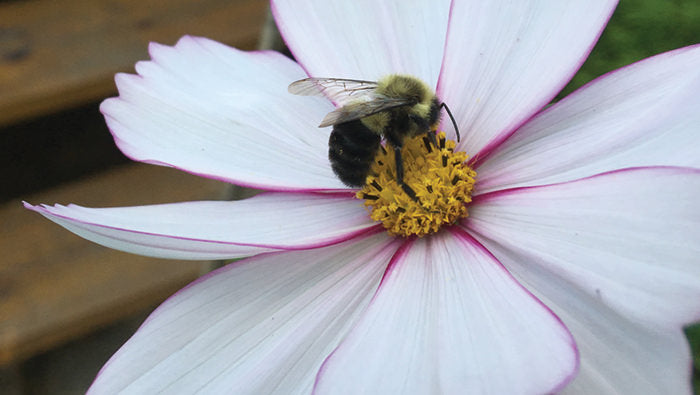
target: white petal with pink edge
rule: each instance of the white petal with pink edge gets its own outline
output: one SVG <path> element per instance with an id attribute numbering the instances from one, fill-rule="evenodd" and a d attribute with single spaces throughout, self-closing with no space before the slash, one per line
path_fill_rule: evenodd
<path id="1" fill-rule="evenodd" d="M 273 0 L 272 10 L 281 33 L 297 60 L 311 76 L 376 80 L 389 73 L 407 73 L 420 78 L 432 87 L 436 87 L 442 59 L 450 4 L 449 0 L 412 0 L 390 1 L 359 0 L 342 2 L 333 2 L 322 0 L 310 1 Z"/>
<path id="2" fill-rule="evenodd" d="M 691 394 L 690 370 L 691 362 L 689 348 L 684 335 L 679 328 L 667 328 L 650 325 L 625 317 L 611 309 L 602 299 L 602 295 L 592 295 L 583 291 L 574 284 L 540 266 L 527 264 L 527 257 L 513 253 L 503 246 L 480 237 L 489 250 L 495 254 L 507 268 L 516 267 L 515 277 L 561 318 L 573 335 L 580 353 L 580 369 L 574 381 L 561 392 L 565 394 L 646 394 L 650 393 Z"/>
<path id="3" fill-rule="evenodd" d="M 144 206 L 109 208 L 87 208 L 75 205 L 33 206 L 25 203 L 26 207 L 35 211 L 82 237 L 108 247 L 137 254 L 164 258 L 204 260 L 237 258 L 275 250 L 308 249 L 340 242 L 377 228 L 360 202 L 351 197 L 337 195 L 269 192 L 241 201 L 203 201 Z"/>
<path id="4" fill-rule="evenodd" d="M 234 263 L 208 275 L 180 291 L 161 305 L 146 321 L 137 332 L 106 364 L 91 387 L 91 393 L 162 393 L 214 393 L 309 394 L 319 366 L 357 319 L 373 295 L 388 262 L 400 243 L 383 233 L 362 239 L 316 250 L 267 254 Z"/>
<path id="5" fill-rule="evenodd" d="M 316 393 L 358 393 L 369 392 L 381 394 L 472 393 L 546 393 L 558 390 L 572 378 L 577 368 L 577 351 L 569 332 L 553 314 L 515 281 L 493 257 L 465 233 L 444 232 L 417 240 L 395 256 L 374 298 L 358 323 L 323 365 L 317 380 Z"/>
<path id="6" fill-rule="evenodd" d="M 547 186 L 509 190 L 483 195 L 475 199 L 466 225 L 489 248 L 496 245 L 508 253 L 513 264 L 507 268 L 529 282 L 529 276 L 543 275 L 560 278 L 573 284 L 582 292 L 598 300 L 603 305 L 636 322 L 678 330 L 681 326 L 700 319 L 700 207 L 697 203 L 700 189 L 700 170 L 684 168 L 638 168 L 618 171 L 572 182 Z"/>
<path id="7" fill-rule="evenodd" d="M 700 168 L 700 156 L 697 148 L 700 142 L 700 44 L 655 56 L 600 77 L 536 116 L 499 147 L 478 169 L 479 176 L 478 191 L 482 192 L 520 186 L 540 185 L 577 179 L 620 168 L 657 165 L 682 166 Z"/>
<path id="8" fill-rule="evenodd" d="M 175 167 L 193 173 L 234 183 L 272 190 L 310 190 L 344 188 L 331 171 L 327 157 L 328 131 L 317 128 L 318 122 L 334 107 L 323 98 L 301 97 L 289 94 L 286 89 L 289 83 L 306 76 L 300 66 L 282 55 L 274 52 L 243 52 L 204 38 L 184 37 L 173 47 L 151 44 L 149 51 L 153 60 L 136 64 L 138 75 L 118 74 L 115 79 L 121 96 L 103 101 L 101 109 L 118 146 L 128 156 L 136 160 Z"/>
<path id="9" fill-rule="evenodd" d="M 461 143 L 458 147 L 471 155 L 484 156 L 537 111 L 548 103 L 566 84 L 584 61 L 605 25 L 615 6 L 616 1 L 499 1 L 453 1 L 444 60 L 438 86 L 438 95 L 449 106 L 457 121 L 462 137 Z M 450 123 L 443 121 L 443 126 L 448 130 L 452 130 Z"/>

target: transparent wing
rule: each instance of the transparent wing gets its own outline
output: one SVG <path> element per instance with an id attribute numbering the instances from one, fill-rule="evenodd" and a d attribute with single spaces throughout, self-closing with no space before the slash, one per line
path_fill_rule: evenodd
<path id="1" fill-rule="evenodd" d="M 341 107 L 351 102 L 360 101 L 366 101 L 374 99 L 373 95 L 377 86 L 377 82 L 359 80 L 332 78 L 309 78 L 296 81 L 289 85 L 288 90 L 292 94 L 305 96 L 314 95 L 326 96 L 338 106 Z"/>
<path id="2" fill-rule="evenodd" d="M 410 99 L 400 98 L 390 98 L 382 96 L 375 96 L 373 100 L 353 102 L 339 108 L 327 114 L 323 120 L 319 127 L 324 127 L 338 124 L 358 119 L 380 112 L 403 106 L 415 104 Z"/>

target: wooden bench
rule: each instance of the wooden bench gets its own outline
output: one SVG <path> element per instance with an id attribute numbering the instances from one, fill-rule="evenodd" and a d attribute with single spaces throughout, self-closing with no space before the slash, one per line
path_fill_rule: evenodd
<path id="1" fill-rule="evenodd" d="M 148 258 L 115 251 L 89 242 L 50 222 L 41 216 L 24 209 L 18 199 L 0 206 L 0 249 L 3 254 L 0 265 L 0 365 L 17 362 L 111 323 L 152 307 L 204 272 L 209 266 L 205 262 L 182 262 Z M 222 198 L 225 189 L 222 183 L 193 176 L 173 169 L 140 164 L 130 164 L 96 176 L 26 198 L 33 203 L 45 202 L 74 203 L 94 207 L 150 204 L 167 202 Z"/>
<path id="2" fill-rule="evenodd" d="M 201 35 L 244 49 L 252 49 L 256 46 L 267 8 L 265 0 L 64 0 L 35 0 L 0 3 L 0 125 L 6 125 L 16 121 L 102 99 L 115 93 L 113 78 L 115 72 L 132 70 L 135 61 L 147 59 L 147 42 L 154 41 L 171 45 L 184 34 Z"/>
<path id="3" fill-rule="evenodd" d="M 245 49 L 255 49 L 266 14 L 266 0 L 118 0 L 35 0 L 0 2 L 0 125 L 10 125 L 19 121 L 101 100 L 116 93 L 112 75 L 119 71 L 132 71 L 135 61 L 148 58 L 147 45 L 150 40 L 172 45 L 184 34 L 202 35 Z M 9 366 L 114 322 L 152 307 L 206 270 L 210 264 L 151 259 L 114 251 L 83 240 L 36 214 L 23 209 L 18 198 L 0 205 L 0 337 L 0 367 Z M 122 206 L 204 199 L 221 199 L 228 186 L 167 168 L 140 164 L 129 164 L 22 198 L 33 203 L 74 203 L 90 206 Z"/>

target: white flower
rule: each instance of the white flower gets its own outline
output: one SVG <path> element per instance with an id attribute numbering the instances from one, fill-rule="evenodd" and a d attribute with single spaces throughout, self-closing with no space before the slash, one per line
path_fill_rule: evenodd
<path id="1" fill-rule="evenodd" d="M 700 153 L 700 46 L 693 46 L 662 54 L 605 75 L 542 111 L 582 64 L 615 7 L 611 1 L 510 2 L 500 1 L 278 1 L 271 5 L 280 29 L 298 64 L 274 52 L 242 52 L 203 38 L 185 37 L 173 47 L 150 45 L 151 61 L 136 64 L 137 75 L 117 75 L 120 97 L 106 100 L 101 107 L 120 150 L 133 159 L 270 191 L 243 201 L 194 202 L 140 207 L 92 209 L 75 206 L 27 206 L 85 238 L 110 247 L 151 256 L 185 259 L 249 258 L 238 261 L 195 281 L 162 304 L 99 373 L 91 392 L 320 393 L 689 393 L 691 357 L 681 327 L 700 319 Z M 373 79 L 395 72 L 411 74 L 427 82 L 454 113 L 462 135 L 458 148 L 472 156 L 478 174 L 468 217 L 429 236 L 404 238 L 389 236 L 333 174 L 327 160 L 328 130 L 315 127 L 333 107 L 326 99 L 288 95 L 288 83 L 309 76 Z M 449 121 L 444 130 L 454 136 Z"/>

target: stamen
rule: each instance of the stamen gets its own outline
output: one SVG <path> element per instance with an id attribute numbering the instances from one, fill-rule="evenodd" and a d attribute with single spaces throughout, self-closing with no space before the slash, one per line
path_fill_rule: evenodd
<path id="1" fill-rule="evenodd" d="M 423 141 L 426 149 L 428 153 L 431 153 L 432 151 L 432 145 L 429 138 L 427 137 L 423 137 Z"/>
<path id="2" fill-rule="evenodd" d="M 355 196 L 365 200 L 364 204 L 370 211 L 371 218 L 382 223 L 390 234 L 406 237 L 411 236 L 422 236 L 436 232 L 443 226 L 452 225 L 469 214 L 466 205 L 470 202 L 476 174 L 466 163 L 467 155 L 463 152 L 454 152 L 455 141 L 447 140 L 444 131 L 438 135 L 438 146 L 434 147 L 425 136 L 421 136 L 405 139 L 402 152 L 404 171 L 404 186 L 397 185 L 394 155 L 393 151 L 382 148 L 373 165 L 364 187 Z"/>

